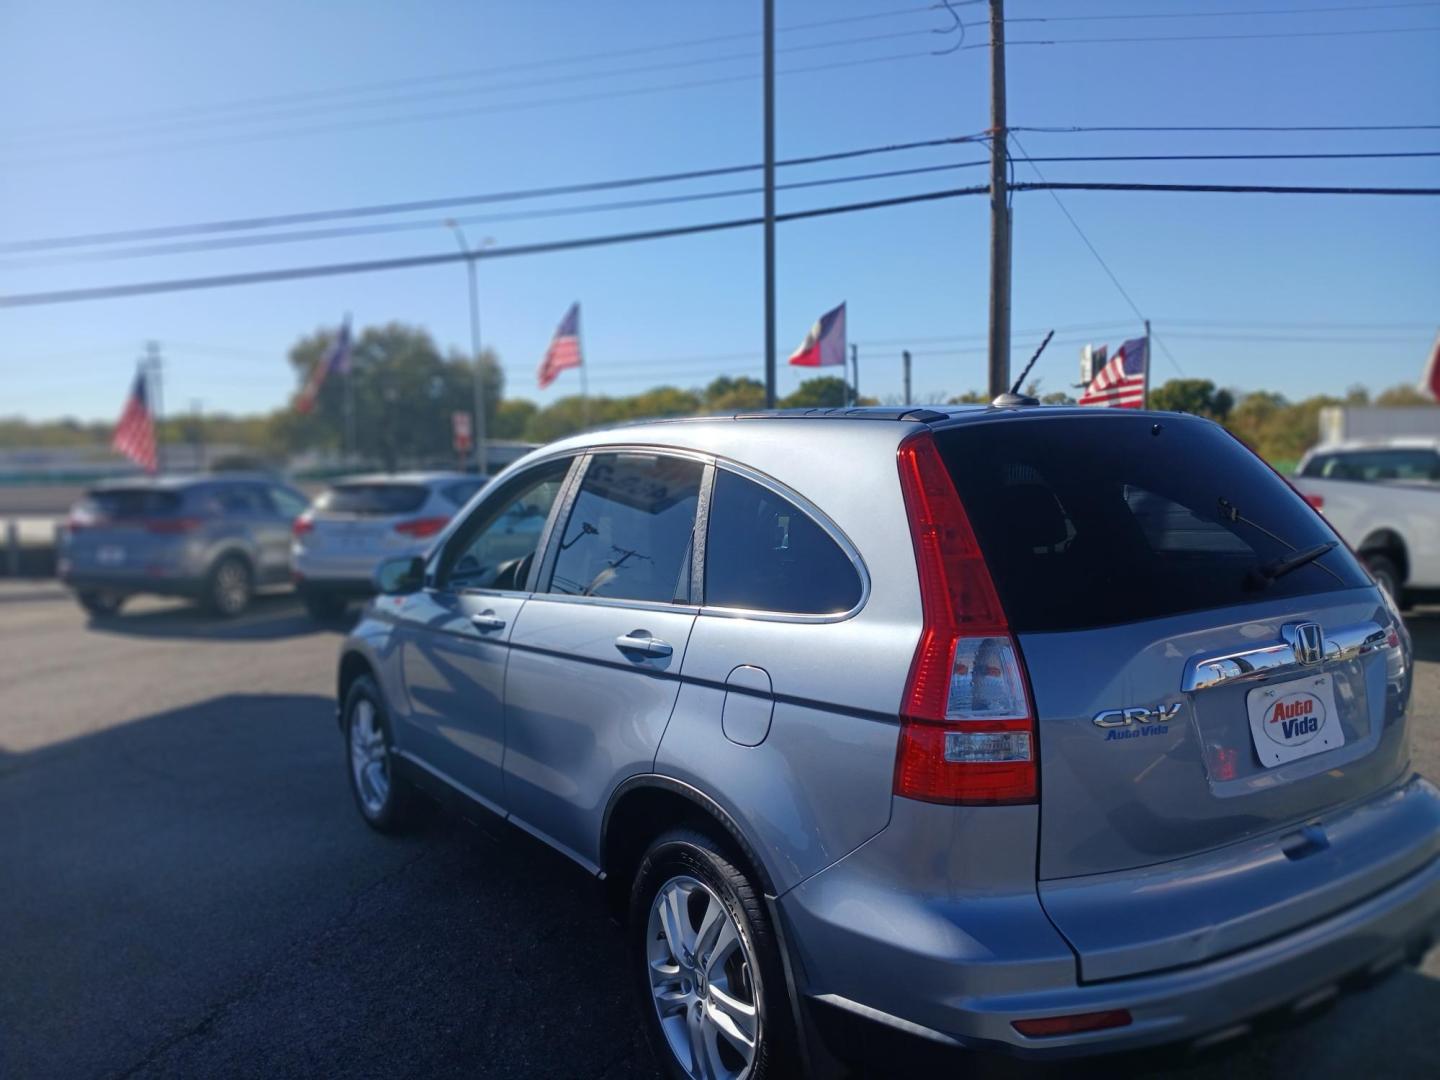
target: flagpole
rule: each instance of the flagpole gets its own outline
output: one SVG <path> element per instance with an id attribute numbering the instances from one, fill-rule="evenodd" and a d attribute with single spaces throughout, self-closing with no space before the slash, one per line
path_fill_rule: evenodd
<path id="1" fill-rule="evenodd" d="M 587 430 L 590 425 L 590 406 L 588 392 L 588 377 L 587 372 L 588 364 L 583 343 L 583 336 L 582 321 L 577 310 L 576 327 L 576 336 L 580 359 L 579 367 L 580 371 L 582 402 L 582 424 Z"/>
<path id="2" fill-rule="evenodd" d="M 147 340 L 145 358 L 142 363 L 146 372 L 152 419 L 155 434 L 156 466 L 156 473 L 164 472 L 163 407 L 163 369 L 159 343 Z"/>
<path id="3" fill-rule="evenodd" d="M 774 0 L 763 0 L 763 133 L 764 167 L 763 175 L 764 231 L 765 408 L 775 409 L 777 392 L 775 249 L 775 133 L 774 98 Z"/>
<path id="4" fill-rule="evenodd" d="M 342 456 L 354 457 L 356 449 L 353 380 L 354 361 L 353 340 L 349 343 L 350 355 L 346 358 L 343 402 L 344 414 L 344 429 L 342 441 Z M 349 328 L 351 323 L 351 314 L 347 312 L 344 318 L 343 327 Z M 322 356 L 322 363 L 326 362 Z"/>
<path id="5" fill-rule="evenodd" d="M 1145 336 L 1145 359 L 1142 408 L 1149 409 L 1150 389 L 1151 355 L 1151 329 L 1150 322 L 1147 318 L 1144 322 Z"/>

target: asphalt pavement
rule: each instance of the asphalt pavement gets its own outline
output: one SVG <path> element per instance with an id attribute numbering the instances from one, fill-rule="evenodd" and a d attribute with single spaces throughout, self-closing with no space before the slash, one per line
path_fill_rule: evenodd
<path id="1" fill-rule="evenodd" d="M 492 834 L 441 815 L 415 836 L 380 837 L 363 826 L 350 802 L 332 696 L 338 632 L 315 627 L 290 597 L 265 597 L 242 619 L 222 623 L 172 601 L 134 601 L 120 618 L 91 623 L 56 585 L 40 581 L 0 585 L 0 1078 L 259 1077 L 655 1077 L 623 976 L 621 941 L 588 876 L 538 843 L 503 830 Z M 1440 1076 L 1440 954 L 1437 950 L 1419 971 L 1404 971 L 1368 993 L 1343 999 L 1319 1021 L 1251 1039 L 1233 1051 L 1171 1071 L 1190 1078 Z M 1440 779 L 1440 608 L 1413 618 L 1418 660 L 1412 747 L 1420 771 Z"/>

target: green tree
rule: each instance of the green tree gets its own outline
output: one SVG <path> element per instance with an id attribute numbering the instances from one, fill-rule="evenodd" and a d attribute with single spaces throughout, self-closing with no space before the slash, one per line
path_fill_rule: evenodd
<path id="1" fill-rule="evenodd" d="M 977 390 L 969 390 L 959 395 L 953 396 L 947 400 L 946 404 L 988 404 L 991 399 L 984 394 Z"/>
<path id="2" fill-rule="evenodd" d="M 669 386 L 660 386 L 621 400 L 617 402 L 618 411 L 627 419 L 645 419 L 694 415 L 700 408 L 701 399 L 697 392 Z"/>
<path id="3" fill-rule="evenodd" d="M 1151 390 L 1149 400 L 1150 408 L 1165 411 L 1184 412 L 1224 421 L 1234 406 L 1233 396 L 1228 390 L 1217 389 L 1211 380 L 1196 378 L 1171 379 L 1164 384 Z"/>
<path id="4" fill-rule="evenodd" d="M 520 440 L 527 437 L 527 428 L 538 411 L 538 406 L 530 400 L 520 398 L 504 399 L 497 404 L 494 422 L 491 429 L 492 437 L 498 439 Z"/>
<path id="5" fill-rule="evenodd" d="M 393 469 L 403 462 L 416 464 L 449 460 L 452 456 L 450 413 L 473 410 L 473 363 L 459 352 L 443 358 L 431 337 L 423 330 L 396 322 L 384 326 L 367 328 L 357 338 L 352 351 L 350 375 L 329 377 L 319 392 L 314 410 L 306 415 L 294 411 L 277 427 L 291 448 L 320 446 L 340 449 L 345 436 L 345 399 L 347 378 L 354 401 L 354 427 L 359 455 Z M 322 330 L 301 339 L 291 348 L 289 360 L 296 372 L 298 387 L 303 387 L 330 347 L 333 331 Z M 503 392 L 503 377 L 492 353 L 485 353 L 482 364 L 487 406 L 487 430 L 493 425 L 496 407 Z"/>
<path id="6" fill-rule="evenodd" d="M 1435 407 L 1438 403 L 1409 384 L 1402 384 L 1383 391 L 1375 399 L 1375 405 L 1390 407 L 1405 407 L 1426 406 Z"/>
<path id="7" fill-rule="evenodd" d="M 822 376 L 804 380 L 795 391 L 778 402 L 780 408 L 811 408 L 838 407 L 846 404 L 849 396 L 849 387 L 844 379 L 834 376 Z"/>
<path id="8" fill-rule="evenodd" d="M 734 377 L 720 376 L 711 382 L 703 391 L 701 397 L 703 408 L 710 412 L 737 412 L 764 408 L 765 388 L 763 383 L 747 376 Z"/>

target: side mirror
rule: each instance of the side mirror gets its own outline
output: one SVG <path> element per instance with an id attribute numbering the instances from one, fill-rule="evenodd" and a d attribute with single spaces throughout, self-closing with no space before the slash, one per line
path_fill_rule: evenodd
<path id="1" fill-rule="evenodd" d="M 392 558 L 381 561 L 374 574 L 374 583 L 378 592 L 384 595 L 401 595 L 415 592 L 420 589 L 424 581 L 425 561 L 420 556 L 412 555 Z"/>

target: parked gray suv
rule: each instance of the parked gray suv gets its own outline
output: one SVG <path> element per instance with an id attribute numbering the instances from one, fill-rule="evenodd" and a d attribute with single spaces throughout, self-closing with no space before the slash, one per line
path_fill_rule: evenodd
<path id="1" fill-rule="evenodd" d="M 823 410 L 647 424 L 569 439 L 538 451 L 504 472 L 440 536 L 429 557 L 386 562 L 378 596 L 342 647 L 337 686 L 350 780 L 361 815 L 382 832 L 403 826 L 422 792 L 510 821 L 598 876 L 628 927 L 629 971 L 659 1061 L 675 1077 L 783 1077 L 849 1057 L 983 1049 L 1048 1058 L 1237 1037 L 1262 1015 L 1298 1013 L 1424 952 L 1440 929 L 1440 791 L 1411 770 L 1405 723 L 1412 678 L 1409 634 L 1354 557 L 1286 482 L 1216 424 L 1183 415 L 1069 408 Z"/>
<path id="2" fill-rule="evenodd" d="M 258 587 L 291 582 L 291 526 L 309 504 L 303 493 L 263 475 L 229 474 L 165 477 L 109 483 L 91 489 L 71 511 L 59 548 L 57 573 L 87 611 L 96 616 L 114 615 L 132 594 L 155 594 L 193 598 L 213 613 L 229 617 L 242 613 Z"/>

